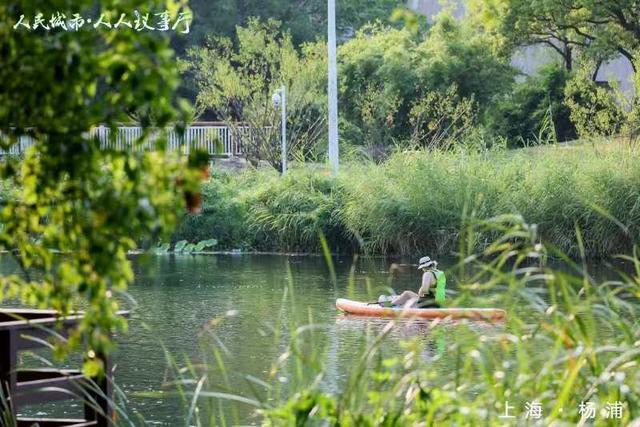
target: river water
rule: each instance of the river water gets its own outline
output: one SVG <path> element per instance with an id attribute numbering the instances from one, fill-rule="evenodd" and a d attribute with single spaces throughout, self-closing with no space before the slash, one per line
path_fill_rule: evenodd
<path id="1" fill-rule="evenodd" d="M 337 313 L 334 306 L 336 298 L 347 296 L 356 299 L 367 300 L 392 288 L 399 292 L 405 289 L 418 289 L 421 276 L 414 266 L 392 264 L 384 259 L 335 259 L 336 281 L 334 285 L 325 260 L 320 257 L 294 257 L 259 255 L 167 256 L 134 257 L 135 282 L 129 289 L 132 310 L 128 332 L 117 337 L 119 347 L 114 358 L 117 382 L 127 396 L 127 411 L 132 420 L 138 417 L 149 425 L 182 425 L 187 408 L 178 399 L 161 394 L 173 390 L 167 383 L 174 371 L 168 366 L 167 353 L 182 367 L 187 360 L 195 364 L 207 359 L 209 363 L 215 363 L 209 349 L 216 345 L 224 350 L 231 389 L 248 393 L 246 375 L 265 380 L 273 363 L 285 348 L 274 336 L 293 320 L 295 311 L 298 323 L 302 319 L 325 326 L 316 336 L 327 351 L 328 374 L 324 387 L 337 390 L 348 374 L 353 362 L 353 354 L 367 332 L 380 330 L 387 321 L 345 318 Z M 456 325 L 440 325 L 438 337 L 432 337 L 428 325 L 411 324 L 397 327 L 391 333 L 391 343 L 407 337 L 423 336 L 432 342 L 434 351 L 456 337 Z M 81 405 L 60 404 L 31 409 L 31 414 L 69 416 L 80 414 Z M 473 326 L 489 334 L 500 331 L 504 326 L 479 323 Z M 11 261 L 0 256 L 0 267 L 4 273 L 16 270 Z M 243 423 L 256 422 L 247 407 L 239 416 Z M 226 319 L 212 327 L 211 321 L 226 315 Z M 455 280 L 450 280 L 448 288 L 455 290 Z M 439 359 L 445 370 L 447 357 Z M 446 270 L 446 259 L 439 267 Z"/>
<path id="2" fill-rule="evenodd" d="M 149 349 L 158 349 L 159 342 L 166 346 L 168 352 L 178 360 L 200 361 L 203 346 L 207 350 L 211 335 L 203 332 L 206 323 L 227 313 L 234 314 L 215 327 L 215 337 L 220 339 L 227 351 L 226 368 L 230 374 L 233 389 L 246 391 L 245 375 L 265 379 L 273 363 L 285 349 L 274 337 L 273 329 L 291 322 L 308 323 L 307 316 L 312 316 L 310 321 L 327 326 L 317 337 L 329 348 L 328 363 L 331 367 L 326 387 L 338 388 L 353 362 L 352 356 L 367 330 L 375 332 L 385 325 L 385 321 L 344 319 L 335 309 L 335 299 L 346 295 L 363 300 L 387 291 L 390 283 L 399 292 L 406 288 L 418 289 L 421 277 L 414 267 L 406 266 L 395 269 L 393 274 L 389 273 L 390 263 L 381 259 L 371 259 L 355 262 L 351 259 L 335 259 L 336 287 L 330 279 L 331 275 L 324 258 L 320 257 L 262 256 L 172 256 L 151 258 L 145 263 L 136 263 L 136 283 L 129 291 L 139 305 L 132 315 L 129 333 L 120 339 L 118 382 L 130 396 L 137 391 L 153 391 L 161 389 L 166 363 L 165 353 Z M 129 406 L 141 413 L 147 421 L 172 426 L 186 410 L 162 399 L 131 397 Z M 396 338 L 423 332 L 399 327 L 393 334 Z M 247 413 L 240 414 L 242 421 L 252 422 L 247 407 Z M 297 312 L 296 320 L 291 307 L 292 298 Z"/>

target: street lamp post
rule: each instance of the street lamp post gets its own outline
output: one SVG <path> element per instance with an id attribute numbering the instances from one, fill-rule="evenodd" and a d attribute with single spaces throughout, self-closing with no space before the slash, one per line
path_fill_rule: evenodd
<path id="1" fill-rule="evenodd" d="M 338 127 L 337 73 L 336 22 L 335 0 L 328 0 L 328 105 L 328 122 L 329 158 L 334 176 L 337 175 L 339 167 Z"/>
<path id="2" fill-rule="evenodd" d="M 287 130 L 286 103 L 286 88 L 287 87 L 283 86 L 276 91 L 272 97 L 272 100 L 274 107 L 280 106 L 281 110 L 281 153 L 282 159 L 281 163 L 282 167 L 282 175 L 285 175 L 287 170 L 287 138 L 286 134 Z"/>

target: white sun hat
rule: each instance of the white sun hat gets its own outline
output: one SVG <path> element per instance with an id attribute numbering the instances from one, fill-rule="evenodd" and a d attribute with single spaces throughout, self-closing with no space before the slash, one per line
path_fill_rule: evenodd
<path id="1" fill-rule="evenodd" d="M 431 260 L 430 257 L 427 256 L 425 257 L 420 258 L 418 268 L 419 270 L 424 268 L 433 267 L 437 266 L 437 262 L 435 260 Z"/>

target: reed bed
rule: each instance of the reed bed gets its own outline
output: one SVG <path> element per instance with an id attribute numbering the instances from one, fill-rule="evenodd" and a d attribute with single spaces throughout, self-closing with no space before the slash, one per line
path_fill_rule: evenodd
<path id="1" fill-rule="evenodd" d="M 573 256 L 579 255 L 575 231 L 581 229 L 585 253 L 589 257 L 605 257 L 629 251 L 638 240 L 640 228 L 640 171 L 638 153 L 632 146 L 611 142 L 573 145 L 553 145 L 516 150 L 499 150 L 477 153 L 425 151 L 398 152 L 382 164 L 352 162 L 344 164 L 339 178 L 332 178 L 327 170 L 316 165 L 298 165 L 282 180 L 274 170 L 247 171 L 239 175 L 216 174 L 206 185 L 204 215 L 186 217 L 175 238 L 196 241 L 215 237 L 223 249 L 317 252 L 321 249 L 315 236 L 321 230 L 333 252 L 412 255 L 424 252 L 446 253 L 457 250 L 463 218 L 487 219 L 506 212 L 521 215 L 527 222 L 537 224 L 542 235 L 548 243 Z M 477 235 L 473 244 L 481 249 L 493 236 Z"/>

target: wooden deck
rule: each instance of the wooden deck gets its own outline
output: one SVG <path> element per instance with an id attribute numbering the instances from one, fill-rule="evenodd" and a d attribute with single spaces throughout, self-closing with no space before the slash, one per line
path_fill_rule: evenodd
<path id="1" fill-rule="evenodd" d="M 112 400 L 113 385 L 111 361 L 108 357 L 97 355 L 103 361 L 105 368 L 105 376 L 98 378 L 86 378 L 80 370 L 47 368 L 26 369 L 19 366 L 19 352 L 48 346 L 48 341 L 53 337 L 64 337 L 69 329 L 75 326 L 84 314 L 78 313 L 70 316 L 60 317 L 56 311 L 48 310 L 16 309 L 0 309 L 0 384 L 3 400 L 0 404 L 0 420 L 11 419 L 16 422 L 18 427 L 37 425 L 41 427 L 106 427 L 112 425 L 114 410 Z M 65 400 L 78 400 L 84 403 L 84 419 L 57 419 L 18 417 L 18 413 L 24 406 Z M 127 316 L 127 312 L 118 313 Z"/>

